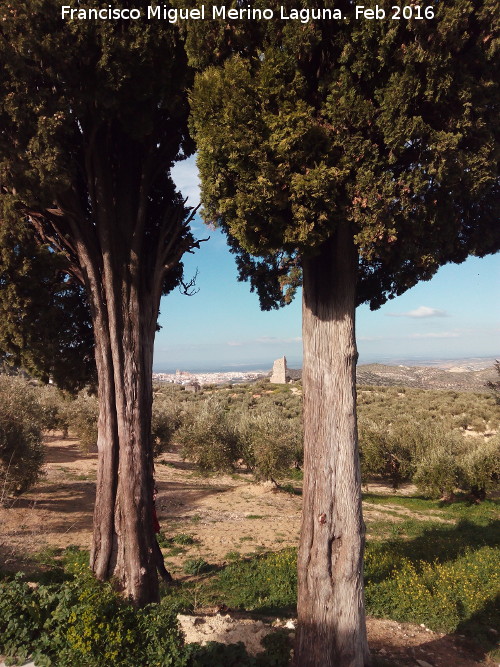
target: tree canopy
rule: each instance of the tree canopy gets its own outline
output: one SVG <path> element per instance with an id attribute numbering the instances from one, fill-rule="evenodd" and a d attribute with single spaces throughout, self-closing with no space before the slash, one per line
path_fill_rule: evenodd
<path id="1" fill-rule="evenodd" d="M 75 391 L 86 385 L 94 386 L 96 382 L 93 335 L 88 305 L 82 285 L 65 272 L 66 262 L 64 257 L 51 251 L 46 245 L 40 245 L 36 242 L 32 229 L 26 224 L 0 225 L 0 346 L 6 365 L 26 369 L 30 374 L 46 382 L 52 381 L 64 390 Z"/>
<path id="2" fill-rule="evenodd" d="M 434 274 L 443 263 L 464 261 L 469 254 L 483 255 L 498 250 L 500 243 L 496 217 L 499 205 L 498 160 L 498 18 L 495 1 L 473 2 L 461 1 L 436 4 L 434 20 L 356 20 L 350 2 L 334 3 L 344 12 L 345 20 L 235 22 L 234 26 L 211 23 L 209 33 L 214 50 L 203 49 L 204 27 L 193 26 L 187 42 L 195 64 L 202 67 L 192 95 L 194 132 L 197 137 L 205 219 L 220 225 L 229 233 L 234 248 L 242 250 L 239 260 L 243 277 L 250 278 L 267 308 L 274 303 L 286 278 L 286 268 L 297 264 L 296 255 L 311 255 L 331 234 L 340 220 L 350 223 L 359 256 L 358 303 L 367 302 L 374 308 Z M 253 259 L 249 255 L 265 258 L 266 262 Z M 389 3 L 378 3 L 389 11 Z"/>

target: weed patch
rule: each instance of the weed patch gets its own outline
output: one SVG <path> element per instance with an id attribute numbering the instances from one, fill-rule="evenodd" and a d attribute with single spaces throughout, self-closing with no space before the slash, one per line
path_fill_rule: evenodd
<path id="1" fill-rule="evenodd" d="M 494 596 L 491 592 L 500 590 L 500 573 L 498 569 L 499 550 L 488 547 L 484 547 L 475 551 L 468 550 L 460 557 L 446 563 L 419 561 L 415 563 L 405 558 L 400 561 L 397 569 L 393 569 L 389 577 L 376 584 L 367 586 L 366 591 L 367 608 L 372 615 L 389 617 L 395 620 L 422 623 L 435 630 L 449 632 L 457 630 L 460 625 L 464 631 L 467 627 L 467 622 L 473 619 L 476 625 L 480 619 L 486 625 L 492 625 L 498 618 L 499 610 L 493 608 Z"/>

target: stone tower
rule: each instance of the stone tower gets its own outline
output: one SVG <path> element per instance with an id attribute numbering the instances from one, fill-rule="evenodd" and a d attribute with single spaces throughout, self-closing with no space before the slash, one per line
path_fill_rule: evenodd
<path id="1" fill-rule="evenodd" d="M 288 373 L 287 366 L 286 357 L 284 356 L 274 361 L 272 374 L 270 378 L 270 382 L 278 384 L 284 384 L 288 383 L 290 378 Z"/>

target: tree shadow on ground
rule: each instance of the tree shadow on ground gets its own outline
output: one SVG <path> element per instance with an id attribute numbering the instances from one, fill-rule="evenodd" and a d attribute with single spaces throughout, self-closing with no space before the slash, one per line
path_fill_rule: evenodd
<path id="1" fill-rule="evenodd" d="M 500 592 L 495 598 L 489 601 L 477 612 L 469 618 L 461 622 L 457 628 L 457 633 L 474 637 L 476 643 L 483 647 L 486 652 L 497 651 L 496 657 L 496 661 L 500 662 Z"/>
<path id="2" fill-rule="evenodd" d="M 422 561 L 431 563 L 437 561 L 441 563 L 454 560 L 468 549 L 474 551 L 486 546 L 494 547 L 500 545 L 500 520 L 492 520 L 486 525 L 479 525 L 465 519 L 460 519 L 456 525 L 442 525 L 425 528 L 420 535 L 411 539 L 398 538 L 385 540 L 381 542 L 371 542 L 369 546 L 376 554 L 389 553 L 395 558 L 387 560 L 386 567 L 376 567 L 376 574 L 368 575 L 367 579 L 371 582 L 379 582 L 389 577 L 394 568 L 394 562 L 398 557 L 407 559 L 414 563 Z"/>
<path id="3" fill-rule="evenodd" d="M 44 441 L 45 445 L 44 450 L 44 463 L 48 464 L 55 463 L 73 463 L 80 460 L 90 460 L 97 459 L 97 448 L 92 448 L 87 451 L 83 449 L 76 438 L 63 438 L 59 436 L 45 436 Z"/>
<path id="4" fill-rule="evenodd" d="M 415 667 L 421 661 L 431 665 L 442 665 L 446 667 L 476 667 L 483 663 L 491 647 L 480 644 L 473 639 L 464 637 L 454 633 L 449 634 L 413 645 L 402 642 L 401 637 L 393 638 L 389 632 L 385 636 L 369 639 L 370 650 L 374 659 L 373 667 Z M 403 624 L 403 629 L 410 633 L 415 626 Z M 384 657 L 380 657 L 381 652 Z"/>

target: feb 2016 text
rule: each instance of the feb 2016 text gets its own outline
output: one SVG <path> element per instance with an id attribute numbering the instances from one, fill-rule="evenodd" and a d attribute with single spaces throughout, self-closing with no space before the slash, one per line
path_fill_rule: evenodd
<path id="1" fill-rule="evenodd" d="M 369 20 L 428 20 L 433 19 L 435 14 L 434 6 L 412 5 L 394 6 L 388 11 L 378 5 L 371 8 L 361 5 L 354 5 L 352 13 L 347 14 L 339 9 L 312 8 L 288 9 L 282 6 L 278 11 L 268 8 L 254 8 L 250 7 L 228 8 L 224 5 L 207 7 L 203 5 L 197 8 L 173 8 L 167 5 L 150 6 L 144 9 L 136 8 L 122 8 L 111 5 L 99 8 L 77 8 L 64 4 L 61 8 L 61 18 L 65 20 L 138 20 L 144 18 L 151 20 L 162 20 L 172 23 L 188 20 L 202 20 L 207 19 L 218 20 L 289 20 L 307 23 L 313 20 L 341 20 L 349 18 Z"/>

